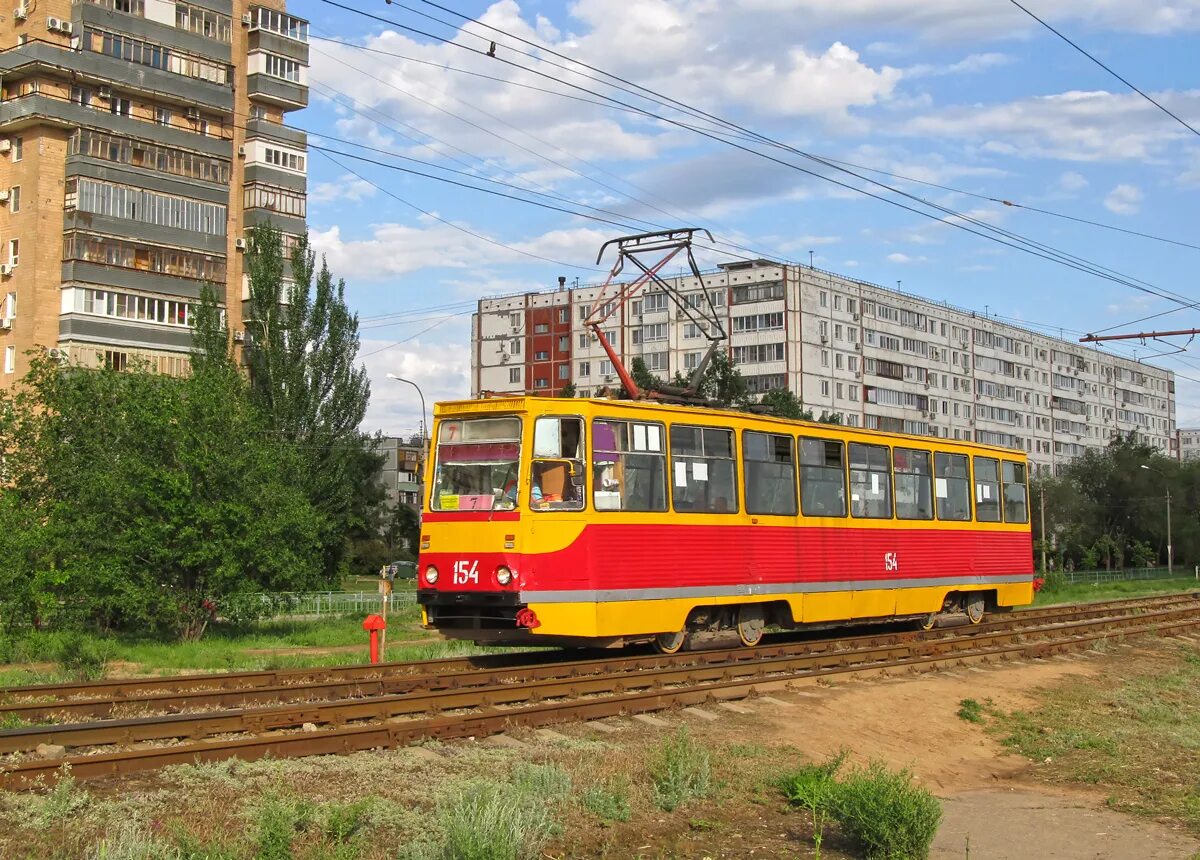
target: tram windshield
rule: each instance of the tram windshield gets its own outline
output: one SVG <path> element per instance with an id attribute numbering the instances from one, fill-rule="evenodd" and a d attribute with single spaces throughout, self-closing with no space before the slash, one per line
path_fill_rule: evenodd
<path id="1" fill-rule="evenodd" d="M 516 507 L 520 456 L 521 421 L 516 417 L 444 420 L 439 427 L 433 491 L 431 497 L 431 509 L 437 511 L 470 510 L 510 510 Z"/>

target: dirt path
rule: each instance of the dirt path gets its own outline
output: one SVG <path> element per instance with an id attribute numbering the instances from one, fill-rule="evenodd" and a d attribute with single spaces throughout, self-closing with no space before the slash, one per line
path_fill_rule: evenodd
<path id="1" fill-rule="evenodd" d="M 1033 781 L 1028 760 L 1011 755 L 977 725 L 956 716 L 962 699 L 990 700 L 1004 710 L 1033 706 L 1032 690 L 1069 675 L 1090 675 L 1102 671 L 1105 661 L 1121 658 L 1112 655 L 1090 659 L 1058 658 L 978 670 L 964 669 L 912 678 L 852 682 L 780 696 L 803 701 L 802 715 L 758 709 L 764 741 L 791 745 L 817 760 L 835 755 L 841 747 L 853 750 L 852 762 L 881 759 L 893 766 L 910 768 L 919 780 L 945 801 L 945 819 L 934 846 L 934 860 L 1023 860 L 1033 858 L 1136 860 L 1185 860 L 1200 852 L 1200 841 L 1154 822 L 1137 819 L 1107 809 L 1101 792 L 1067 791 Z"/>

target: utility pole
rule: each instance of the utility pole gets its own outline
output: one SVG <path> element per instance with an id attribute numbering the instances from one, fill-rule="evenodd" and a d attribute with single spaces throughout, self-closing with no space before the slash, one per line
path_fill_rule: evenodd
<path id="1" fill-rule="evenodd" d="M 1140 468 L 1146 470 L 1154 472 L 1164 479 L 1166 494 L 1166 513 L 1168 574 L 1172 576 L 1173 570 L 1172 534 L 1171 521 L 1171 500 L 1169 478 L 1165 473 L 1158 469 L 1143 463 Z"/>

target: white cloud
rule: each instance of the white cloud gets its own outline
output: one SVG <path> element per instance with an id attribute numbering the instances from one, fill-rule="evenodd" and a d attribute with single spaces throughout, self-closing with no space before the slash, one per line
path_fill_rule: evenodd
<path id="1" fill-rule="evenodd" d="M 985 53 L 971 54 L 959 61 L 946 65 L 920 64 L 904 69 L 904 78 L 908 80 L 925 77 L 951 76 L 971 74 L 978 74 L 994 68 L 1012 63 L 1015 59 L 1009 55 L 997 52 L 987 52 Z"/>
<path id="2" fill-rule="evenodd" d="M 1078 193 L 1088 186 L 1088 180 L 1079 173 L 1072 171 L 1068 171 L 1059 176 L 1058 185 L 1061 190 L 1068 193 Z"/>
<path id="3" fill-rule="evenodd" d="M 898 252 L 894 252 L 886 256 L 886 261 L 896 264 L 907 264 L 926 261 L 928 259 L 923 256 L 912 257 L 906 254 Z"/>
<path id="4" fill-rule="evenodd" d="M 359 202 L 374 195 L 377 191 L 376 187 L 365 180 L 355 176 L 347 174 L 335 181 L 318 183 L 310 188 L 308 192 L 309 203 L 330 202 Z"/>
<path id="5" fill-rule="evenodd" d="M 1139 210 L 1143 195 L 1139 188 L 1130 184 L 1118 184 L 1104 199 L 1104 205 L 1108 210 L 1117 214 L 1126 215 L 1136 214 Z"/>
<path id="6" fill-rule="evenodd" d="M 1025 98 L 1001 104 L 958 106 L 941 109 L 913 119 L 901 126 L 899 132 L 916 136 L 969 141 L 990 153 L 1021 158 L 1052 158 L 1080 161 L 1150 160 L 1161 156 L 1169 144 L 1182 138 L 1185 133 L 1172 124 L 1163 122 L 1154 107 L 1135 94 L 1072 91 L 1060 94 Z M 1154 96 L 1177 111 L 1200 113 L 1200 90 L 1158 93 Z"/>
<path id="7" fill-rule="evenodd" d="M 410 380 L 420 387 L 427 409 L 431 410 L 435 402 L 468 397 L 471 393 L 469 332 L 460 328 L 453 342 L 437 342 L 430 337 L 388 348 L 388 341 L 364 340 L 361 348 L 371 385 L 371 398 L 362 427 L 369 432 L 380 431 L 387 435 L 409 435 L 416 432 L 421 422 L 420 399 L 412 386 L 386 378 L 389 372 Z"/>

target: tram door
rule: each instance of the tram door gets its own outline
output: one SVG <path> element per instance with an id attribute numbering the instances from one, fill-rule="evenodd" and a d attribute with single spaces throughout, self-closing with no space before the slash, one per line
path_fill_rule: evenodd
<path id="1" fill-rule="evenodd" d="M 585 587 L 589 578 L 587 569 L 569 570 L 560 568 L 562 563 L 550 570 L 540 559 L 545 550 L 561 548 L 564 542 L 578 536 L 584 521 L 584 511 L 587 491 L 584 425 L 582 418 L 571 416 L 543 416 L 535 420 L 531 463 L 528 505 L 530 520 L 529 532 L 533 549 L 531 575 L 535 581 L 554 581 L 556 588 Z"/>

